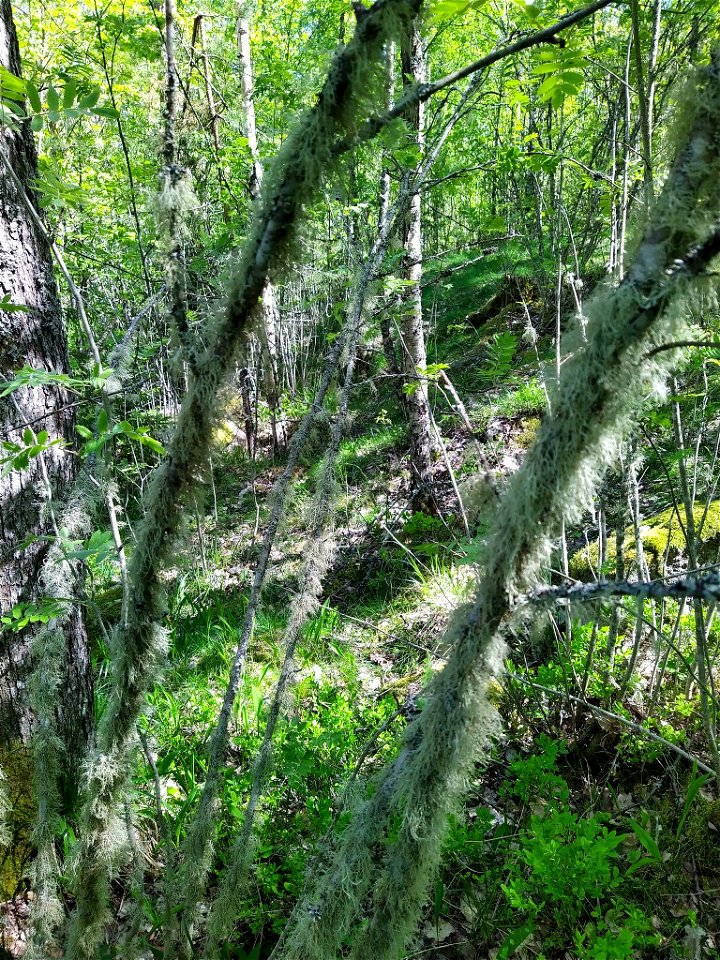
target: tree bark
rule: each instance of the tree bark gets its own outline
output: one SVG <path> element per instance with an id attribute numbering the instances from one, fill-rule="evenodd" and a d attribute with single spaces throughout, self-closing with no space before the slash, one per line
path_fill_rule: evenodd
<path id="1" fill-rule="evenodd" d="M 7 294 L 11 303 L 24 306 L 25 310 L 0 311 L 0 381 L 12 380 L 22 365 L 56 373 L 69 371 L 66 337 L 48 242 L 33 222 L 14 183 L 6 176 L 0 176 L 0 300 Z M 57 445 L 31 460 L 25 470 L 13 470 L 0 481 L 0 612 L 5 616 L 17 604 L 38 600 L 40 572 L 55 532 L 56 501 L 75 476 L 75 457 Z M 77 774 L 78 764 L 86 748 L 92 724 L 92 684 L 86 634 L 80 608 L 76 607 L 67 621 L 67 674 L 60 688 L 59 720 L 70 783 Z M 21 443 L 26 424 L 33 432 L 47 431 L 49 440 L 71 441 L 74 435 L 74 416 L 67 391 L 53 385 L 20 389 L 0 400 L 0 439 Z M 32 729 L 32 719 L 25 691 L 31 665 L 29 654 L 31 635 L 29 627 L 17 633 L 3 627 L 0 639 L 0 747 L 27 741 Z M 27 123 L 14 131 L 0 126 L 0 145 L 34 203 L 29 185 L 37 174 L 37 158 L 32 134 Z M 20 75 L 20 53 L 9 0 L 0 0 L 0 63 L 16 76 Z"/>
<path id="2" fill-rule="evenodd" d="M 426 349 L 423 324 L 421 291 L 422 269 L 422 224 L 421 195 L 419 190 L 412 195 L 401 230 L 404 253 L 404 275 L 409 284 L 405 291 L 401 321 L 401 364 L 407 390 L 406 402 L 410 432 L 411 466 L 413 477 L 413 500 L 419 506 L 428 506 L 431 500 L 433 447 L 431 437 L 429 400 L 426 380 L 417 378 L 427 366 Z M 425 81 L 426 68 L 424 51 L 418 23 L 415 20 L 412 30 L 402 45 L 401 60 L 404 90 Z M 406 111 L 405 118 L 410 126 L 420 157 L 424 149 L 424 105 L 418 102 Z"/>
<path id="3" fill-rule="evenodd" d="M 257 331 L 260 340 L 265 390 L 270 411 L 274 445 L 276 449 L 284 447 L 286 443 L 286 431 L 279 400 L 277 334 L 279 314 L 276 296 L 273 284 L 269 279 L 262 293 L 260 315 Z M 252 159 L 252 168 L 248 187 L 251 199 L 255 201 L 259 195 L 264 173 L 262 162 L 259 155 L 254 100 L 251 47 L 250 42 L 250 4 L 244 0 L 239 0 L 237 7 L 237 45 L 241 84 L 241 95 L 248 145 Z"/>

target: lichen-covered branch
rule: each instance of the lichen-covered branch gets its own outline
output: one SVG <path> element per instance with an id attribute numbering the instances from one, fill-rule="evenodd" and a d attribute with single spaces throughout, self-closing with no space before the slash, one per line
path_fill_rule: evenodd
<path id="1" fill-rule="evenodd" d="M 230 284 L 225 303 L 208 330 L 205 351 L 196 357 L 192 376 L 165 459 L 154 472 L 144 500 L 144 517 L 137 531 L 137 541 L 128 568 L 131 596 L 127 619 L 114 631 L 112 691 L 98 731 L 96 748 L 89 759 L 86 792 L 75 872 L 77 905 L 72 917 L 66 949 L 66 960 L 95 960 L 106 917 L 108 885 L 124 835 L 118 803 L 127 770 L 128 754 L 134 742 L 136 721 L 165 650 L 164 631 L 160 625 L 165 607 L 159 573 L 168 562 L 185 506 L 191 498 L 207 462 L 215 398 L 231 367 L 236 350 L 250 328 L 250 320 L 271 270 L 277 270 L 290 254 L 301 209 L 313 196 L 333 162 L 332 146 L 339 138 L 353 135 L 367 111 L 365 98 L 379 80 L 383 46 L 401 33 L 420 6 L 420 0 L 379 0 L 360 17 L 352 40 L 337 52 L 314 108 L 301 117 L 281 149 L 265 181 L 255 218 Z"/>
<path id="2" fill-rule="evenodd" d="M 317 607 L 317 599 L 321 593 L 327 572 L 335 554 L 335 541 L 330 527 L 335 501 L 335 471 L 342 438 L 346 429 L 351 390 L 353 386 L 358 344 L 369 288 L 385 255 L 393 227 L 409 196 L 409 183 L 406 177 L 401 186 L 396 204 L 384 213 L 376 240 L 358 279 L 348 314 L 348 356 L 339 410 L 334 423 L 312 507 L 312 520 L 307 557 L 302 576 L 302 587 L 292 602 L 287 626 L 283 638 L 285 655 L 261 745 L 255 764 L 253 780 L 241 831 L 233 846 L 230 864 L 209 919 L 209 931 L 205 946 L 205 957 L 214 958 L 220 945 L 229 934 L 235 921 L 235 909 L 251 864 L 252 850 L 252 835 L 258 804 L 269 771 L 272 749 L 272 739 L 292 674 L 294 653 L 302 628 Z"/>
<path id="3" fill-rule="evenodd" d="M 292 440 L 284 469 L 275 482 L 270 499 L 270 513 L 256 564 L 242 628 L 233 659 L 230 675 L 211 743 L 208 767 L 199 803 L 186 834 L 176 875 L 166 877 L 167 920 L 165 934 L 165 958 L 190 957 L 192 949 L 192 934 L 199 900 L 203 893 L 211 863 L 221 775 L 227 752 L 230 721 L 244 667 L 265 580 L 272 548 L 287 505 L 293 475 L 312 428 L 323 405 L 327 391 L 334 376 L 347 340 L 349 327 L 334 343 L 313 401 Z"/>
<path id="4" fill-rule="evenodd" d="M 716 603 L 720 601 L 720 571 L 713 570 L 705 575 L 690 574 L 684 577 L 667 580 L 634 581 L 620 580 L 601 581 L 596 583 L 581 583 L 542 588 L 522 598 L 521 603 L 531 603 L 550 604 L 565 600 L 582 603 L 591 601 L 625 597 L 631 597 L 641 599 L 696 599 L 709 603 Z"/>

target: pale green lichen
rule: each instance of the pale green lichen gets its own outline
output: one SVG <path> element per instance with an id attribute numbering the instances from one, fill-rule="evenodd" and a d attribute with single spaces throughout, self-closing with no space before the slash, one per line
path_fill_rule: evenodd
<path id="1" fill-rule="evenodd" d="M 28 685 L 28 696 L 34 724 L 30 742 L 34 771 L 33 778 L 37 809 L 33 838 L 37 853 L 31 869 L 31 879 L 36 896 L 31 910 L 27 960 L 43 960 L 57 949 L 56 937 L 64 919 L 64 911 L 60 898 L 60 868 L 56 847 L 61 815 L 61 780 L 68 775 L 68 766 L 76 763 L 78 758 L 68 756 L 58 728 L 57 709 L 60 690 L 67 674 L 67 640 L 64 631 L 75 629 L 73 619 L 79 615 L 75 605 L 67 603 L 67 598 L 76 596 L 81 578 L 80 571 L 65 557 L 63 541 L 59 538 L 51 544 L 38 582 L 43 596 L 55 598 L 64 605 L 64 612 L 38 628 L 31 642 L 32 670 Z M 91 512 L 98 496 L 81 480 L 76 485 L 59 518 L 66 540 L 83 540 L 91 530 Z"/>

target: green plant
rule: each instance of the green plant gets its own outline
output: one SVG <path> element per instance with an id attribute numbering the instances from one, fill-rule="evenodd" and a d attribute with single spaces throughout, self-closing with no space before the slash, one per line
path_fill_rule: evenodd
<path id="1" fill-rule="evenodd" d="M 568 803 L 569 791 L 566 781 L 556 773 L 557 759 L 566 753 L 566 747 L 560 742 L 551 738 L 545 734 L 540 734 L 536 741 L 538 752 L 512 762 L 509 771 L 511 778 L 505 785 L 504 792 L 517 796 L 525 808 L 539 798 L 547 801 L 554 807 Z"/>
<path id="2" fill-rule="evenodd" d="M 656 842 L 641 823 L 631 820 L 630 828 L 648 856 L 642 857 L 642 849 L 634 848 L 629 855 L 627 867 L 621 850 L 629 836 L 608 827 L 609 816 L 599 813 L 582 816 L 569 808 L 569 786 L 555 770 L 557 760 L 564 752 L 564 746 L 542 735 L 540 753 L 513 763 L 510 772 L 514 779 L 506 786 L 506 792 L 518 796 L 525 810 L 532 802 L 536 811 L 540 800 L 545 806 L 542 813 L 532 813 L 528 824 L 520 831 L 518 851 L 512 860 L 507 880 L 501 887 L 511 908 L 521 914 L 524 922 L 505 938 L 499 957 L 510 957 L 528 937 L 541 935 L 545 946 L 567 949 L 573 945 L 583 958 L 594 960 L 622 960 L 633 955 L 638 946 L 656 941 L 650 921 L 640 909 L 622 898 L 622 888 L 633 873 L 647 864 L 661 862 L 662 858 Z"/>
<path id="3" fill-rule="evenodd" d="M 546 816 L 533 816 L 528 827 L 522 835 L 518 857 L 508 882 L 503 888 L 512 906 L 533 919 L 548 913 L 552 918 L 554 927 L 567 935 L 587 912 L 589 904 L 594 904 L 619 887 L 622 881 L 617 862 L 623 837 L 605 826 L 605 817 L 596 815 L 586 819 L 568 810 L 555 809 Z"/>
<path id="4" fill-rule="evenodd" d="M 67 444 L 61 439 L 48 440 L 48 432 L 43 430 L 36 435 L 32 429 L 28 427 L 23 432 L 22 443 L 6 440 L 0 440 L 0 449 L 4 451 L 4 456 L 0 456 L 0 464 L 3 468 L 0 477 L 5 477 L 13 470 L 23 470 L 28 467 L 29 462 L 54 447 L 66 448 Z"/>
<path id="5" fill-rule="evenodd" d="M 512 368 L 512 362 L 518 343 L 518 337 L 508 331 L 503 331 L 494 334 L 487 348 L 486 357 L 486 366 L 481 372 L 482 379 L 493 380 L 500 379 L 508 376 Z"/>
<path id="6" fill-rule="evenodd" d="M 34 602 L 22 602 L 14 605 L 8 613 L 0 617 L 0 623 L 4 624 L 12 633 L 18 633 L 30 624 L 47 623 L 52 619 L 58 617 L 67 609 L 67 605 L 58 599 L 45 598 Z"/>

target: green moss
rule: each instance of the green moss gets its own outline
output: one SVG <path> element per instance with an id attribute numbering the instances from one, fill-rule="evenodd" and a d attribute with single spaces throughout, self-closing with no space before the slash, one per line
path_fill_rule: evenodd
<path id="1" fill-rule="evenodd" d="M 541 422 L 539 418 L 535 417 L 530 417 L 524 422 L 523 427 L 516 437 L 516 441 L 521 448 L 527 449 L 535 439 L 538 430 Z"/>
<path id="2" fill-rule="evenodd" d="M 33 790 L 34 779 L 32 758 L 29 750 L 20 743 L 15 743 L 0 750 L 0 766 L 5 776 L 5 785 L 10 805 L 7 820 L 9 843 L 0 853 L 0 899 L 7 900 L 13 897 L 21 887 L 34 853 L 32 833 L 35 822 L 36 811 Z"/>
<path id="3" fill-rule="evenodd" d="M 653 575 L 663 575 L 667 563 L 671 563 L 686 550 L 683 511 L 679 518 L 674 506 L 652 517 L 647 518 L 640 528 L 647 563 Z M 693 511 L 698 542 L 698 558 L 700 563 L 714 562 L 720 543 L 720 500 L 713 500 L 709 505 L 705 515 L 705 505 L 697 504 Z M 580 580 L 586 580 L 598 573 L 599 561 L 598 543 L 597 539 L 571 556 L 570 565 L 570 574 Z M 634 531 L 632 525 L 625 528 L 624 548 L 626 572 L 634 569 L 637 559 Z M 616 553 L 615 538 L 611 536 L 608 543 L 606 576 L 614 574 Z"/>
<path id="4" fill-rule="evenodd" d="M 707 799 L 700 793 L 694 802 L 684 828 L 684 837 L 690 846 L 692 854 L 698 867 L 704 875 L 716 873 L 720 868 L 720 846 L 716 840 L 720 832 L 720 799 Z"/>

